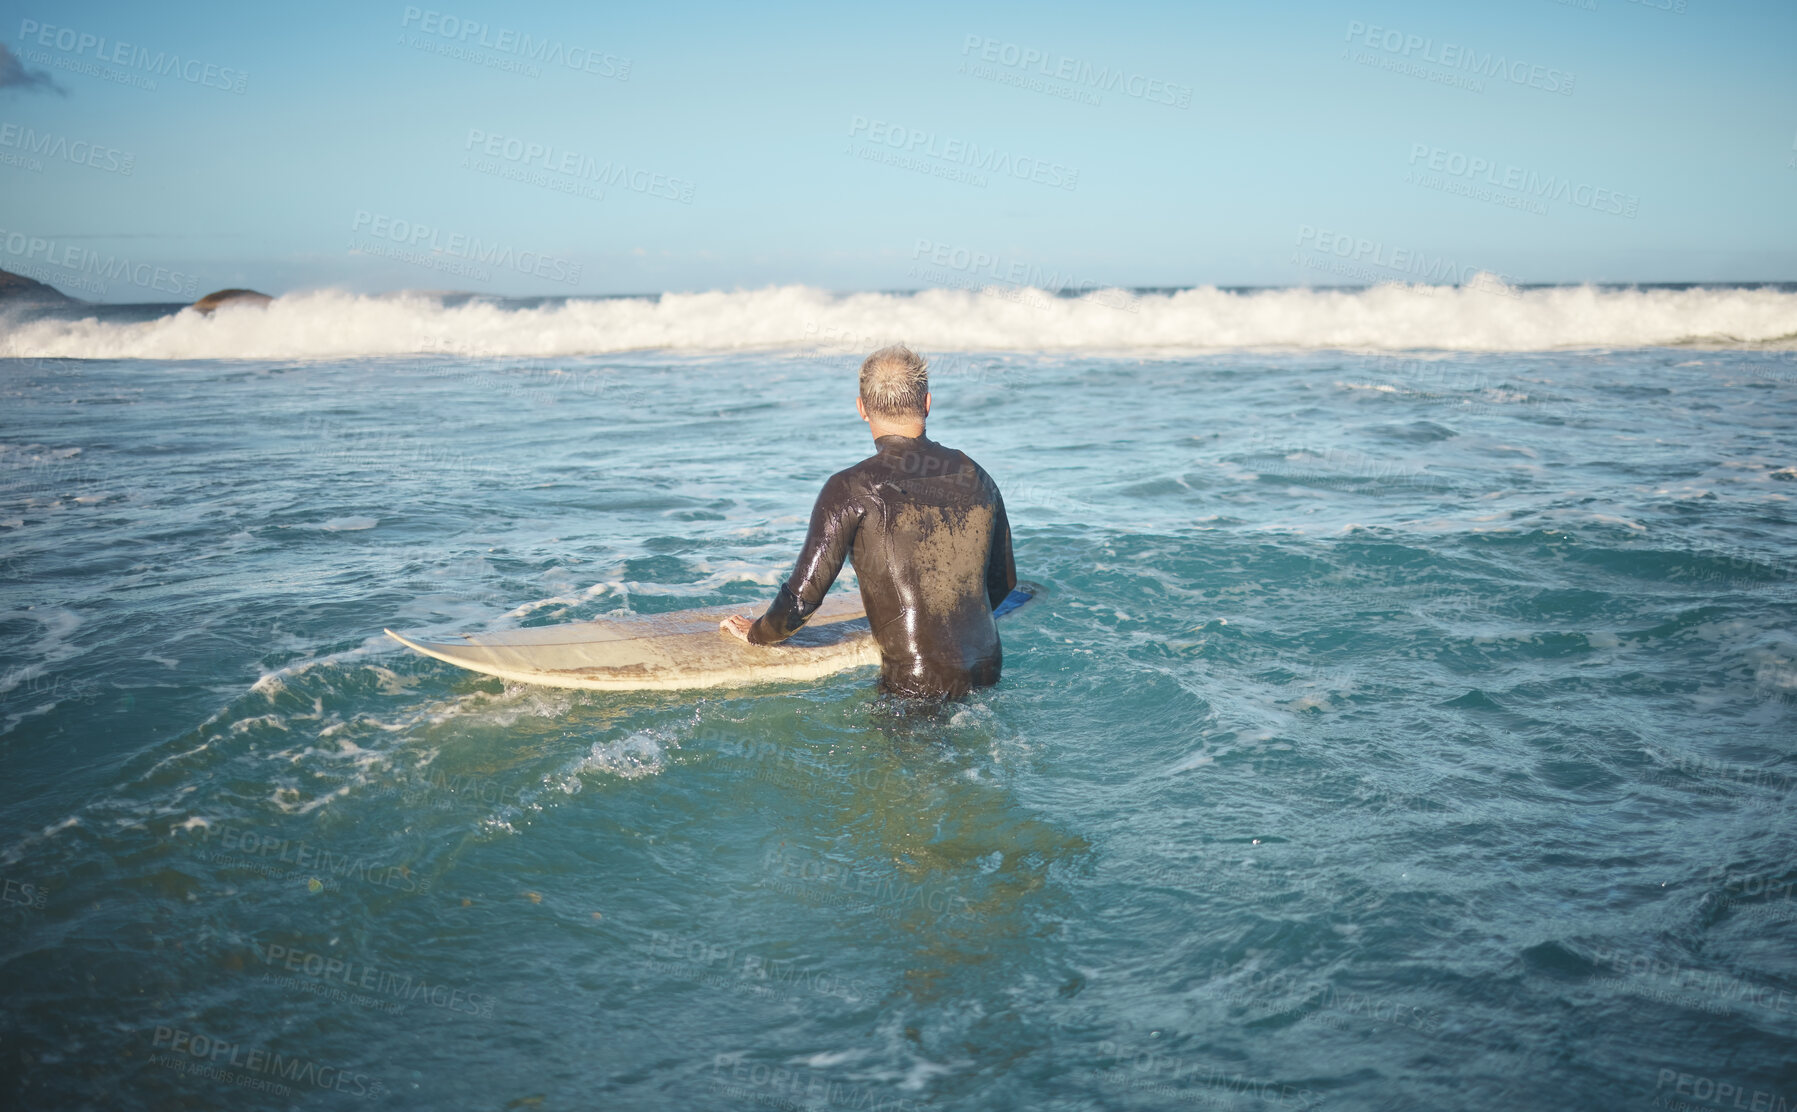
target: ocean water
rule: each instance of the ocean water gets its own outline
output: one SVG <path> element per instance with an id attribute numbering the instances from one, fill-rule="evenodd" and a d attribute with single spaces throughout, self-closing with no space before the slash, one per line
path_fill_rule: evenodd
<path id="1" fill-rule="evenodd" d="M 128 309 L 0 322 L 0 759 L 1 1079 L 9 1106 L 44 1108 L 1576 1109 L 1797 1106 L 1797 577 L 1797 314 L 1790 290 L 1392 290 L 1354 292 L 828 295 L 809 290 L 537 304 L 318 294 L 212 318 Z M 822 479 L 871 450 L 853 409 L 854 367 L 869 344 L 903 335 L 934 359 L 932 436 L 981 460 L 1006 492 L 1020 570 L 1046 597 L 1004 624 L 1004 682 L 936 715 L 877 701 L 868 670 L 807 686 L 626 696 L 513 686 L 405 653 L 380 628 L 443 633 L 768 599 L 789 567 Z"/>

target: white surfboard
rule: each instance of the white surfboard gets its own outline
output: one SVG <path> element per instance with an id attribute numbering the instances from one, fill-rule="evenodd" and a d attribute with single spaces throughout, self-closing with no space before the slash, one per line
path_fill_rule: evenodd
<path id="1" fill-rule="evenodd" d="M 420 653 L 464 668 L 518 682 L 549 686 L 613 691 L 676 690 L 782 682 L 807 682 L 853 668 L 879 664 L 880 656 L 857 591 L 827 598 L 797 635 L 775 646 L 750 645 L 719 630 L 722 618 L 756 609 L 739 603 L 660 614 L 626 616 L 482 634 L 459 634 L 449 641 L 416 640 L 386 629 L 389 636 Z M 1001 617 L 1025 605 L 1040 591 L 1034 584 L 1020 583 L 994 613 Z"/>

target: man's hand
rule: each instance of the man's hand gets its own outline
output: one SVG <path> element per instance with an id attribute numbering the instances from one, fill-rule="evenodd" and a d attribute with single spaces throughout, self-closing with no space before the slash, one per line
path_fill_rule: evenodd
<path id="1" fill-rule="evenodd" d="M 724 619 L 720 623 L 720 630 L 727 635 L 732 635 L 743 641 L 748 643 L 748 634 L 755 620 L 745 615 L 733 615 Z"/>

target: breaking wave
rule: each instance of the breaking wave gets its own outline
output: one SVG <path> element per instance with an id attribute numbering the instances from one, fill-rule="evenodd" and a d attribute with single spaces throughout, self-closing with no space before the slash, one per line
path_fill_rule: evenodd
<path id="1" fill-rule="evenodd" d="M 294 359 L 449 353 L 471 356 L 565 356 L 648 350 L 832 349 L 850 353 L 901 340 L 923 350 L 1124 352 L 1259 348 L 1498 351 L 1756 344 L 1789 347 L 1797 340 L 1797 292 L 1777 287 L 1667 288 L 1554 287 L 1517 289 L 1483 277 L 1465 286 L 1391 285 L 1360 289 L 1293 288 L 1235 291 L 1206 287 L 1164 292 L 1101 290 L 1073 298 L 1028 288 L 837 294 L 801 286 L 641 297 L 516 300 L 412 294 L 369 296 L 330 290 L 284 295 L 265 308 L 227 305 L 208 317 L 187 308 L 153 320 L 107 320 L 103 309 L 85 318 L 0 319 L 0 356 L 175 359 L 211 358 Z"/>

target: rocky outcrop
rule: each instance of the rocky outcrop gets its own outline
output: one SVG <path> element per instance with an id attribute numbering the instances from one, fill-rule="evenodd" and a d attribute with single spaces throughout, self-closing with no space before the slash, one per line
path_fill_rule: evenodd
<path id="1" fill-rule="evenodd" d="M 49 285 L 9 271 L 0 270 L 0 302 L 72 303 L 76 301 Z"/>

